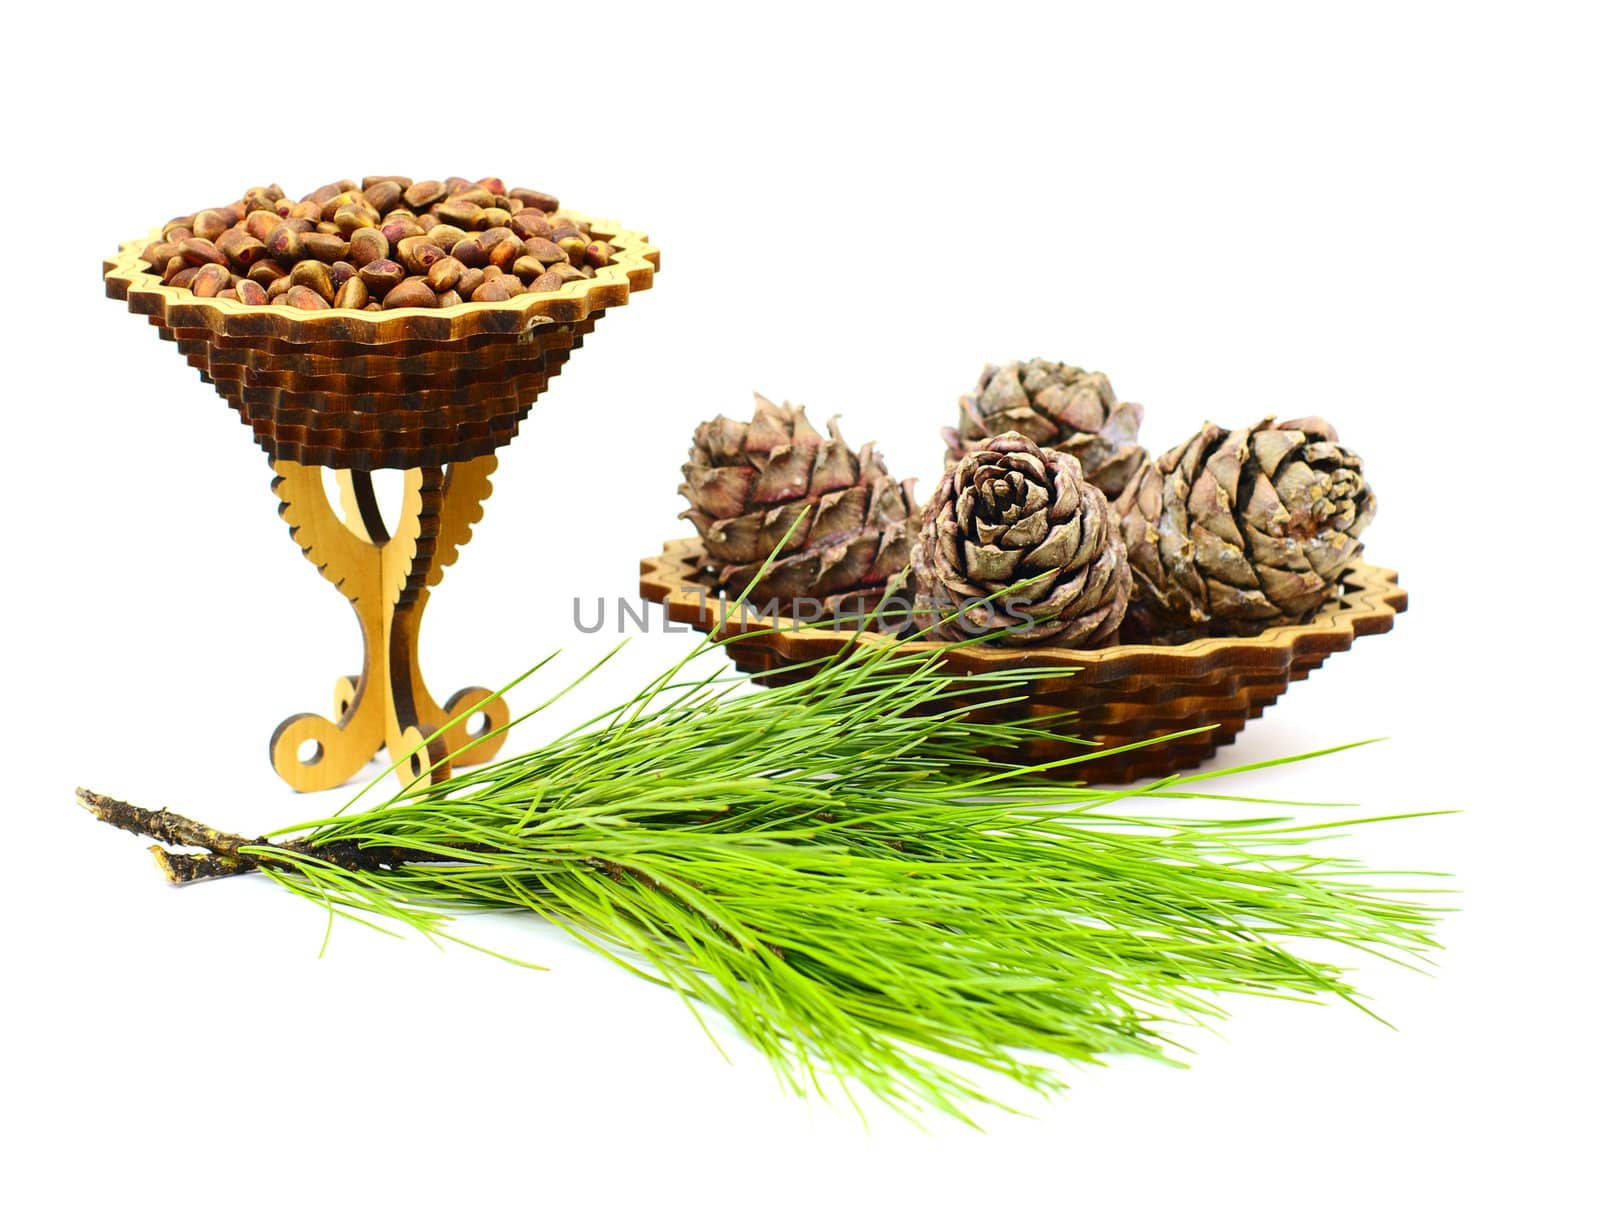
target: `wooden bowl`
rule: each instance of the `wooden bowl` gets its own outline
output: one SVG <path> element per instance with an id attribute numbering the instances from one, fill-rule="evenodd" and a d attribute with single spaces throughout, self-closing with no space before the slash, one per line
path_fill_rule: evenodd
<path id="1" fill-rule="evenodd" d="M 613 246 L 612 264 L 550 292 L 522 295 L 505 302 L 468 302 L 442 309 L 306 310 L 280 305 L 256 306 L 206 297 L 165 285 L 139 254 L 160 231 L 126 243 L 105 265 L 107 294 L 147 318 L 239 413 L 271 459 L 349 469 L 436 467 L 481 456 L 510 440 L 531 405 L 603 315 L 651 285 L 660 255 L 644 235 L 607 220 L 588 220 L 592 234 Z"/>
<path id="2" fill-rule="evenodd" d="M 1408 601 L 1395 572 L 1357 561 L 1344 572 L 1339 595 L 1306 624 L 1270 629 L 1250 638 L 1210 638 L 1177 645 L 1121 645 L 1089 651 L 1058 648 L 1013 649 L 973 643 L 948 652 L 945 663 L 956 673 L 977 674 L 1039 666 L 1072 668 L 1072 675 L 1033 682 L 1027 703 L 975 713 L 1016 715 L 1071 710 L 1075 718 L 1060 730 L 1100 745 L 1039 740 L 1019 762 L 1061 763 L 1060 776 L 1095 784 L 1128 782 L 1194 767 L 1234 740 L 1247 721 L 1261 715 L 1289 686 L 1359 637 L 1387 632 Z M 667 543 L 663 554 L 641 562 L 640 590 L 645 599 L 663 604 L 670 620 L 718 635 L 737 667 L 765 685 L 782 685 L 804 677 L 806 663 L 826 661 L 859 637 L 853 632 L 781 618 L 719 614 L 718 594 L 705 583 L 699 539 L 680 539 Z M 1096 749 L 1128 745 L 1177 732 L 1188 732 L 1181 738 L 1120 754 L 1071 762 Z M 921 641 L 894 644 L 903 652 L 929 651 L 940 646 Z M 868 633 L 862 640 L 888 641 L 890 637 Z"/>

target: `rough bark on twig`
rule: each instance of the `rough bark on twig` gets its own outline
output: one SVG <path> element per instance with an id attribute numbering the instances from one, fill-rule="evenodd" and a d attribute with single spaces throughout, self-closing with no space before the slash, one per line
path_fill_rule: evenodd
<path id="1" fill-rule="evenodd" d="M 279 851 L 288 852 L 355 871 L 367 871 L 419 863 L 448 863 L 451 856 L 389 847 L 365 847 L 353 842 L 312 843 L 303 838 L 275 844 L 263 837 L 249 838 L 215 829 L 164 808 L 155 811 L 81 788 L 76 790 L 77 801 L 103 823 L 173 846 L 194 849 L 186 852 L 170 852 L 156 845 L 151 851 L 169 881 L 177 885 L 268 868 L 292 868 L 288 862 L 254 855 L 247 849 L 272 846 Z"/>

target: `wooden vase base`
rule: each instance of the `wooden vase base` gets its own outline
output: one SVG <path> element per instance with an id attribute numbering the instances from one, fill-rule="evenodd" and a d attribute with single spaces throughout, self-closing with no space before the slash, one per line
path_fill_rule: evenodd
<path id="1" fill-rule="evenodd" d="M 363 662 L 360 674 L 338 678 L 334 688 L 334 718 L 306 712 L 286 718 L 271 735 L 270 752 L 273 768 L 289 785 L 300 792 L 321 791 L 346 782 L 385 746 L 392 761 L 411 757 L 397 768 L 402 784 L 422 785 L 448 777 L 452 764 L 472 765 L 492 758 L 502 746 L 510 716 L 504 700 L 485 688 L 468 686 L 440 704 L 429 693 L 419 670 L 417 640 L 429 592 L 469 538 L 489 493 L 497 458 L 492 454 L 444 466 L 404 469 L 404 490 L 397 522 L 391 532 L 379 513 L 370 473 L 336 469 L 340 508 L 337 512 L 325 490 L 322 467 L 282 459 L 273 463 L 280 514 L 303 553 L 350 602 L 363 630 Z M 478 712 L 449 726 L 422 750 L 417 749 L 429 736 L 481 702 Z"/>

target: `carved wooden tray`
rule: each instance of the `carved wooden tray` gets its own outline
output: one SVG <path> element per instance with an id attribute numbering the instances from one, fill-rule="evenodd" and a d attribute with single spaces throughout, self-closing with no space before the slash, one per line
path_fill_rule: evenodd
<path id="1" fill-rule="evenodd" d="M 1014 649 L 974 644 L 949 651 L 944 662 L 956 672 L 974 674 L 1037 666 L 1072 667 L 1073 675 L 1033 682 L 1028 703 L 973 713 L 986 716 L 1036 714 L 1069 708 L 1075 715 L 1060 731 L 1113 748 L 1181 731 L 1188 736 L 1119 754 L 1073 762 L 1096 747 L 1053 741 L 1038 742 L 1022 763 L 1060 762 L 1059 776 L 1095 784 L 1126 782 L 1195 767 L 1231 741 L 1295 682 L 1362 636 L 1387 632 L 1408 601 L 1395 572 L 1357 561 L 1345 572 L 1339 595 L 1306 625 L 1273 628 L 1251 638 L 1211 638 L 1174 646 L 1124 645 L 1089 651 L 1054 648 Z M 762 684 L 779 685 L 802 678 L 804 662 L 821 662 L 855 642 L 928 652 L 939 645 L 807 625 L 792 619 L 741 618 L 736 608 L 720 622 L 718 595 L 705 584 L 698 538 L 668 542 L 663 554 L 641 562 L 640 590 L 645 599 L 664 604 L 670 619 L 719 635 L 736 666 Z"/>
<path id="2" fill-rule="evenodd" d="M 442 309 L 304 310 L 282 305 L 256 306 L 205 297 L 165 285 L 139 254 L 158 232 L 126 243 L 104 264 L 107 293 L 150 321 L 237 411 L 271 459 L 349 469 L 436 467 L 481 456 L 510 440 L 528 409 L 607 310 L 626 304 L 631 293 L 650 288 L 660 255 L 644 235 L 607 220 L 589 220 L 590 231 L 613 246 L 612 263 L 550 292 L 522 295 L 505 302 L 468 302 Z"/>

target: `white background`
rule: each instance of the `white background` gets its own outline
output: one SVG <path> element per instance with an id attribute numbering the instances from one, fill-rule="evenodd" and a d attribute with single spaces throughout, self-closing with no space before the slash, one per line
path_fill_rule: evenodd
<path id="1" fill-rule="evenodd" d="M 32 6 L 12 22 L 5 93 L 5 693 L 7 892 L 0 1188 L 13 1215 L 245 1214 L 863 1216 L 1567 1216 L 1593 1205 L 1593 668 L 1596 273 L 1594 26 L 1576 5 L 1015 7 L 573 5 L 341 9 Z M 1389 742 L 1271 777 L 1247 790 L 1355 800 L 1374 812 L 1463 805 L 1463 816 L 1362 832 L 1354 848 L 1374 861 L 1452 869 L 1463 891 L 1433 978 L 1377 967 L 1362 976 L 1396 1033 L 1345 1009 L 1246 1003 L 1182 1072 L 1131 1062 L 1077 1074 L 1070 1096 L 974 1131 L 793 1100 L 735 1037 L 725 1063 L 677 1002 L 522 919 L 480 920 L 472 933 L 550 965 L 545 975 L 343 927 L 319 961 L 320 914 L 260 879 L 168 890 L 138 845 L 75 810 L 76 783 L 255 833 L 331 810 L 345 794 L 294 797 L 268 768 L 266 737 L 282 716 L 323 706 L 358 648 L 351 614 L 289 544 L 249 433 L 146 324 L 101 298 L 97 260 L 151 225 L 273 179 L 298 194 L 334 177 L 372 173 L 499 175 L 649 231 L 664 253 L 658 285 L 606 319 L 505 451 L 483 525 L 432 603 L 422 648 L 436 689 L 500 681 L 554 646 L 585 662 L 607 641 L 572 631 L 570 596 L 630 595 L 638 558 L 677 532 L 676 466 L 698 419 L 747 412 L 752 388 L 843 416 L 849 439 L 882 441 L 895 471 L 931 483 L 955 400 L 986 361 L 1040 355 L 1106 369 L 1122 397 L 1144 402 L 1151 447 L 1173 444 L 1209 417 L 1234 425 L 1270 412 L 1328 415 L 1365 459 L 1382 501 L 1367 553 L 1402 572 L 1414 609 L 1297 688 L 1219 760 L 1237 762 L 1382 734 Z M 684 645 L 656 634 L 632 642 L 604 689 L 632 688 Z"/>

